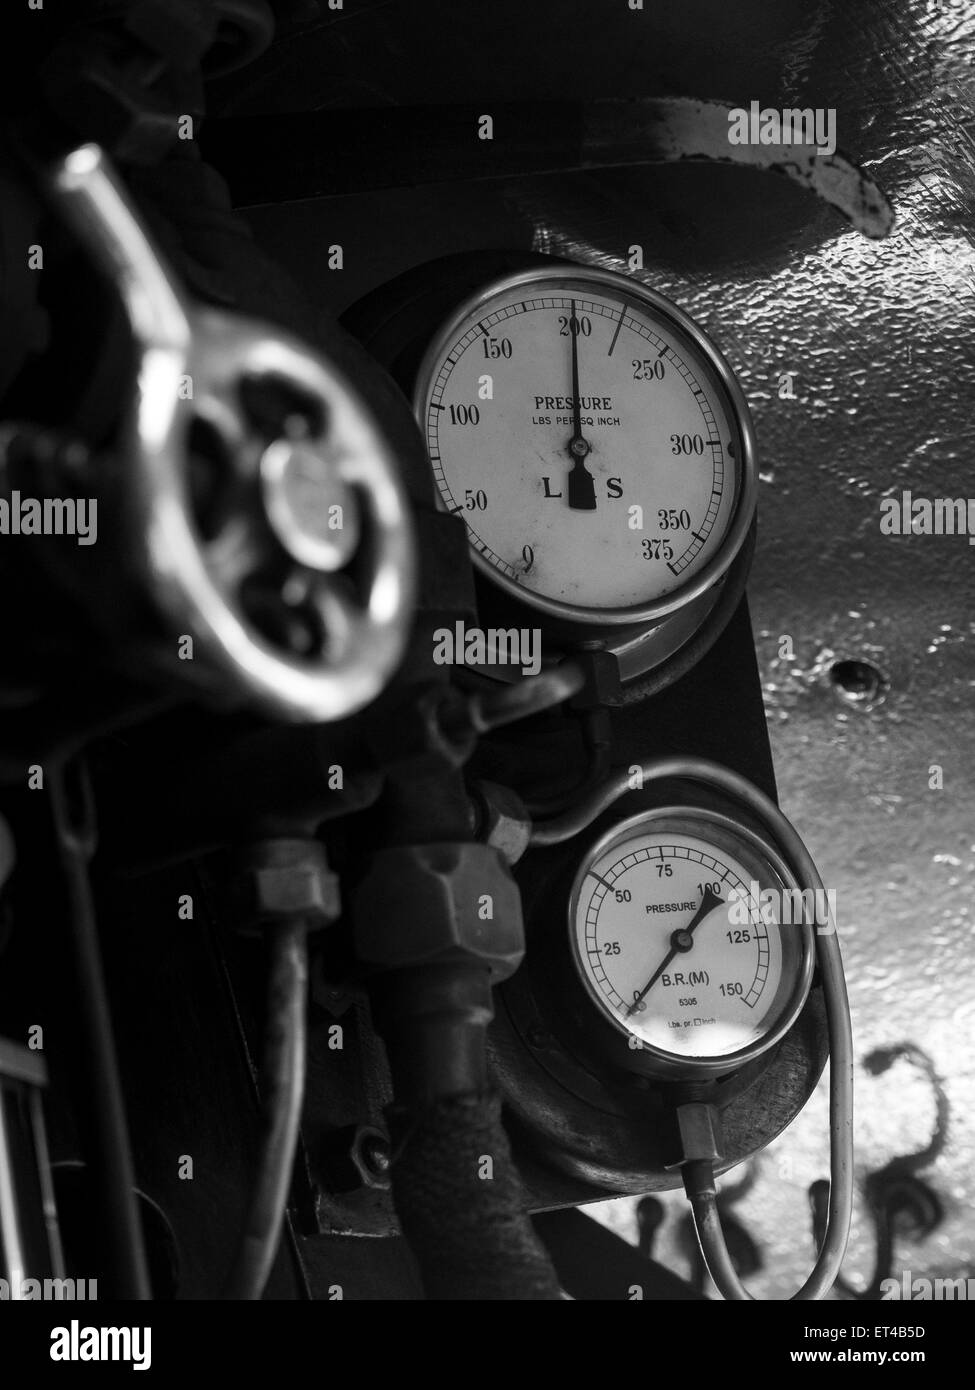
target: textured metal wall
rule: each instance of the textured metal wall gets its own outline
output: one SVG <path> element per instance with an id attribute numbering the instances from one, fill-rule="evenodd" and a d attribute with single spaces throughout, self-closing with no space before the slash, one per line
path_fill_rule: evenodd
<path id="1" fill-rule="evenodd" d="M 943 1083 L 942 1134 L 925 1156 L 900 1167 L 920 1173 L 944 1208 L 944 1220 L 928 1239 L 899 1238 L 895 1266 L 928 1276 L 975 1273 L 975 718 L 975 553 L 964 536 L 883 536 L 879 500 L 904 489 L 928 498 L 974 496 L 972 407 L 975 402 L 975 5 L 949 0 L 807 4 L 650 4 L 639 14 L 624 3 L 518 6 L 505 0 L 464 19 L 462 6 L 366 7 L 303 43 L 277 52 L 226 109 L 559 96 L 635 96 L 666 92 L 739 102 L 836 108 L 839 148 L 866 166 L 893 200 L 898 224 L 887 241 L 868 242 L 810 196 L 767 174 L 690 166 L 436 189 L 305 205 L 288 221 L 274 208 L 253 211 L 255 230 L 327 306 L 338 309 L 378 281 L 433 255 L 489 244 L 528 245 L 623 269 L 627 246 L 644 246 L 646 279 L 698 318 L 727 352 L 754 411 L 762 460 L 759 546 L 750 593 L 781 796 L 837 896 L 859 1059 L 857 1135 L 860 1178 L 929 1145 L 938 1117 L 934 1076 Z M 822 1090 L 797 1122 L 755 1165 L 754 1182 L 734 1209 L 761 1249 L 765 1269 L 751 1281 L 756 1292 L 781 1297 L 799 1282 L 812 1257 L 806 1191 L 827 1169 L 826 1105 Z M 860 1201 L 847 1268 L 853 1282 L 869 1280 L 873 1268 L 874 1224 Z M 658 1250 L 678 1267 L 686 1263 L 676 1198 Z M 353 247 L 341 286 L 323 268 L 323 244 L 338 239 Z M 843 660 L 871 664 L 882 678 L 879 689 L 856 698 L 870 671 L 835 666 Z M 601 1215 L 633 1235 L 632 1204 L 616 1203 Z"/>
<path id="2" fill-rule="evenodd" d="M 837 898 L 859 1057 L 857 1147 L 860 1176 L 929 1147 L 938 1125 L 936 1086 L 927 1067 L 944 1083 L 943 1147 L 929 1160 L 902 1164 L 904 1172 L 921 1172 L 943 1206 L 943 1223 L 924 1241 L 898 1236 L 894 1268 L 932 1277 L 975 1273 L 975 646 L 975 554 L 964 536 L 885 536 L 880 531 L 880 498 L 907 490 L 927 499 L 975 497 L 975 252 L 975 6 L 904 5 L 896 19 L 859 6 L 823 8 L 793 71 L 789 102 L 838 108 L 840 145 L 866 164 L 893 200 L 899 225 L 887 242 L 869 243 L 812 207 L 801 231 L 770 218 L 754 247 L 732 230 L 730 263 L 688 269 L 653 261 L 651 280 L 712 329 L 736 368 L 754 412 L 763 463 L 760 540 L 750 593 L 782 805 L 799 826 Z M 766 1267 L 754 1291 L 781 1297 L 799 1283 L 811 1259 L 806 1191 L 827 1169 L 825 1086 L 799 1121 L 756 1165 L 755 1181 L 733 1209 L 761 1248 Z M 846 1271 L 854 1284 L 867 1284 L 874 1269 L 875 1224 L 863 1199 L 858 1209 Z M 679 1197 L 659 1248 L 671 1263 L 688 1265 Z M 598 229 L 552 230 L 549 245 L 578 254 L 600 246 Z M 835 664 L 865 662 L 880 675 L 879 689 L 870 688 L 871 673 Z M 700 196 L 686 195 L 688 219 L 701 218 Z M 888 1055 L 902 1043 L 922 1051 Z M 762 90 L 745 94 L 772 105 Z"/>

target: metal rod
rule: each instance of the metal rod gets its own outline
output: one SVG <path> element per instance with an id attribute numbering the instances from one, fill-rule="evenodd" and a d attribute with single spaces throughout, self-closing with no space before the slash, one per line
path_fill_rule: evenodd
<path id="1" fill-rule="evenodd" d="M 76 764 L 84 807 L 78 819 L 72 811 L 65 766 L 47 768 L 59 858 L 67 890 L 79 1012 L 87 1055 L 82 1069 L 84 1092 L 79 1101 L 93 1121 L 91 1132 L 92 1153 L 87 1155 L 104 1223 L 109 1279 L 113 1298 L 148 1300 L 151 1294 L 119 1068 L 102 963 L 94 906 L 87 863 L 94 847 L 94 823 L 85 771 Z"/>

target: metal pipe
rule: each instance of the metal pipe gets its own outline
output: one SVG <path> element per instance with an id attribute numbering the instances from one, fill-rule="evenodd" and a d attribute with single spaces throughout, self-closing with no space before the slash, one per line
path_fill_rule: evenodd
<path id="1" fill-rule="evenodd" d="M 136 1195 L 134 1172 L 120 1074 L 104 977 L 92 894 L 88 874 L 88 859 L 94 848 L 94 816 L 84 771 L 80 771 L 82 808 L 73 814 L 64 767 L 54 766 L 48 772 L 58 851 L 67 889 L 79 1012 L 87 1056 L 84 1071 L 86 1094 L 80 1099 L 84 1111 L 93 1117 L 91 1164 L 106 1228 L 106 1244 L 114 1298 L 150 1300 L 151 1289 Z"/>
<path id="2" fill-rule="evenodd" d="M 224 1297 L 235 1300 L 258 1300 L 262 1296 L 277 1253 L 287 1205 L 302 1112 L 306 1067 L 306 1014 L 308 967 L 306 920 L 296 919 L 271 928 L 268 1010 L 260 1086 L 264 1119 L 264 1131 L 256 1181 L 252 1192 L 242 1238 Z"/>

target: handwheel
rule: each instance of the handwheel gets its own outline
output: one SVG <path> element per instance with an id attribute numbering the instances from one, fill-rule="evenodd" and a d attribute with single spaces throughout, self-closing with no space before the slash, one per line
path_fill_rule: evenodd
<path id="1" fill-rule="evenodd" d="M 267 324 L 188 303 L 152 244 L 101 149 L 87 144 L 68 155 L 53 173 L 53 192 L 84 243 L 110 273 L 123 301 L 138 356 L 135 399 L 126 415 L 122 435 L 127 480 L 124 510 L 135 531 L 151 597 L 175 634 L 192 636 L 194 655 L 222 685 L 276 717 L 297 721 L 330 721 L 350 716 L 380 693 L 403 653 L 411 612 L 416 564 L 410 517 L 393 452 L 377 420 L 349 382 L 306 345 Z"/>

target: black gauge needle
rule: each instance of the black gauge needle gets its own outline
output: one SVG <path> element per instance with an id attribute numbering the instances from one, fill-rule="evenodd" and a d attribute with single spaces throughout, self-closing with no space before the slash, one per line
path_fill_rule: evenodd
<path id="1" fill-rule="evenodd" d="M 573 434 L 568 446 L 568 451 L 573 460 L 573 466 L 569 474 L 567 495 L 569 508 L 579 510 L 596 510 L 595 481 L 584 464 L 591 447 L 582 434 L 578 357 L 578 340 L 580 328 L 573 299 L 569 325 L 571 342 L 573 417 Z"/>
<path id="2" fill-rule="evenodd" d="M 696 911 L 690 922 L 684 927 L 674 931 L 671 936 L 671 948 L 644 987 L 634 999 L 627 1011 L 627 1018 L 635 1013 L 652 987 L 678 954 L 689 951 L 693 944 L 693 933 L 702 921 L 713 909 L 724 901 L 710 890 L 706 890 Z"/>

